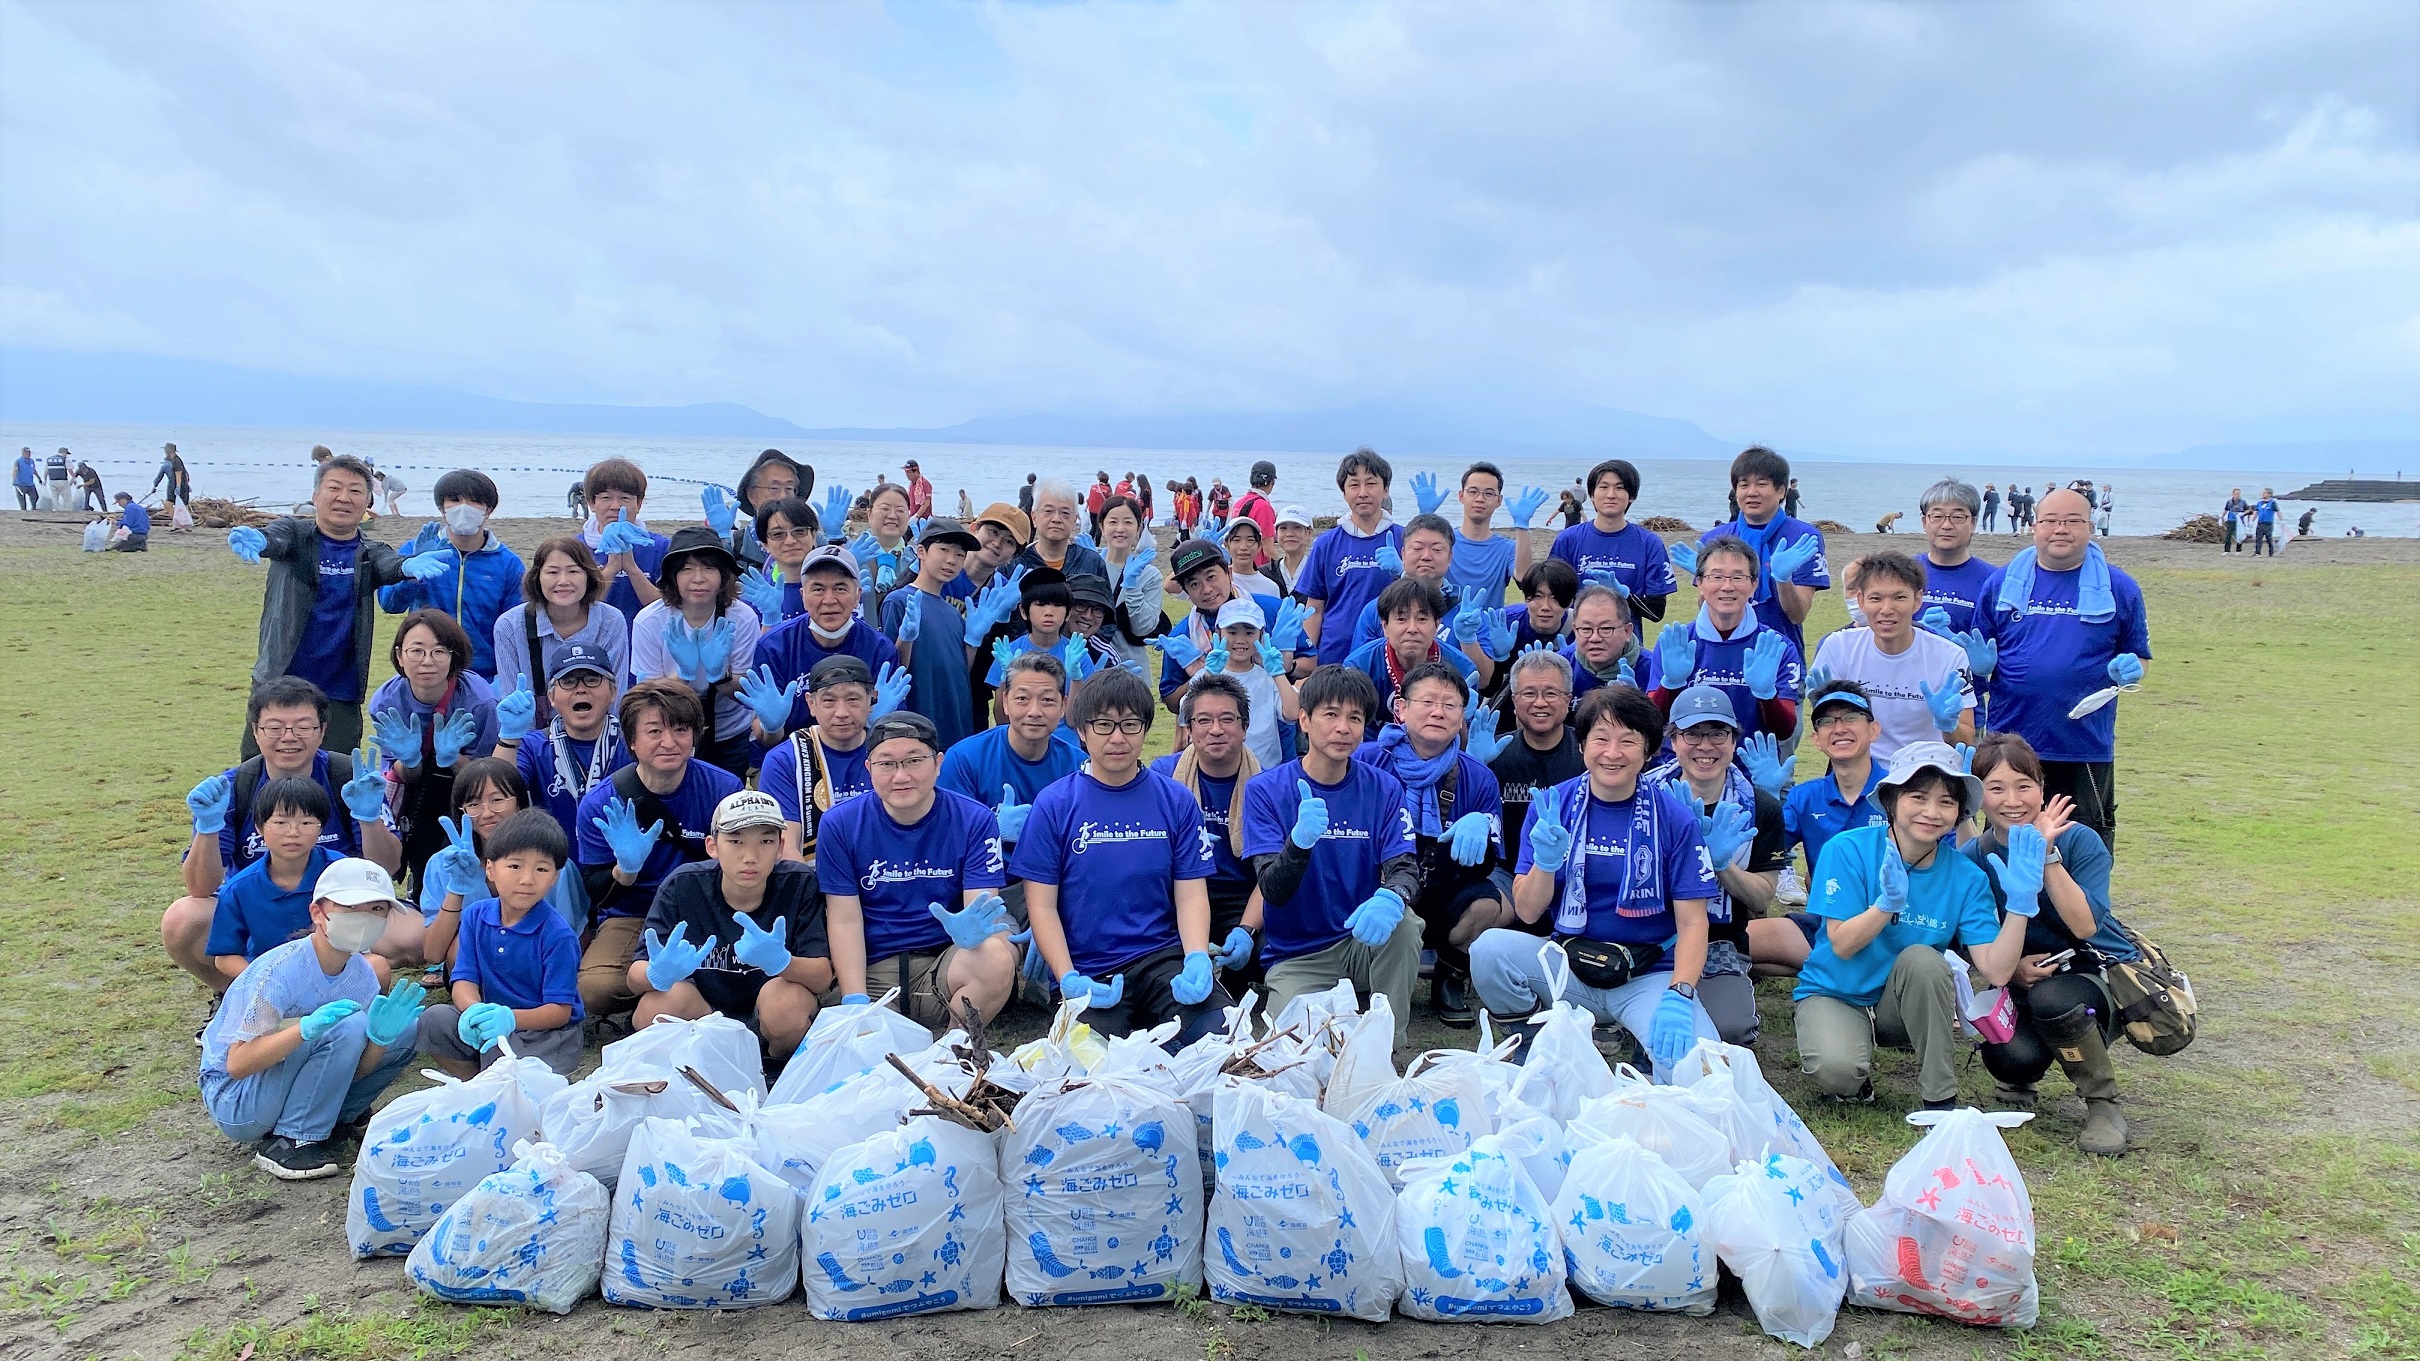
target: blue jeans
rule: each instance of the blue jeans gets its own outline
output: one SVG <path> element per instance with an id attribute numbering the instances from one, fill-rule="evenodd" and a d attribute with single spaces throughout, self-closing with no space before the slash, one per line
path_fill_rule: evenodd
<path id="1" fill-rule="evenodd" d="M 1525 1016 L 1554 1003 L 1539 953 L 1543 940 L 1527 932 L 1497 927 L 1482 933 L 1470 946 L 1471 977 L 1483 1005 L 1496 1016 Z M 1637 976 L 1616 989 L 1598 989 L 1571 978 L 1561 1000 L 1571 1002 L 1604 1021 L 1621 1025 L 1644 1046 L 1649 1046 L 1654 1017 L 1672 978 L 1670 971 L 1660 970 Z M 1696 1038 L 1720 1040 L 1719 1033 L 1703 1004 L 1691 1002 Z M 1659 1083 L 1671 1080 L 1667 1067 L 1656 1062 L 1653 1075 Z"/>
<path id="2" fill-rule="evenodd" d="M 224 1086 L 208 1113 L 230 1140 L 250 1144 L 276 1133 L 301 1143 L 325 1140 L 337 1123 L 357 1118 L 368 1111 L 377 1096 L 403 1072 L 417 1054 L 412 1036 L 398 1037 L 369 1072 L 354 1076 L 367 1044 L 367 1016 L 357 1012 L 299 1047 L 277 1066 Z"/>

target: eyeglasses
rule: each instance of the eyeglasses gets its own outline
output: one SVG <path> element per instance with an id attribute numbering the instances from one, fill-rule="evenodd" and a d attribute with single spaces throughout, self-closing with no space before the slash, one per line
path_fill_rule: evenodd
<path id="1" fill-rule="evenodd" d="M 1140 736 L 1147 730 L 1147 723 L 1144 719 L 1130 717 L 1123 719 L 1094 719 L 1084 726 L 1089 735 L 1106 738 L 1112 735 Z"/>
<path id="2" fill-rule="evenodd" d="M 291 724 L 277 723 L 258 723 L 255 731 L 264 739 L 275 741 L 291 738 L 310 738 L 324 731 L 324 724 L 316 720 Z"/>
<path id="3" fill-rule="evenodd" d="M 1708 745 L 1718 745 L 1731 742 L 1735 737 L 1733 731 L 1723 725 L 1712 723 L 1706 723 L 1678 730 L 1673 737 L 1675 744 Z"/>
<path id="4" fill-rule="evenodd" d="M 401 657 L 405 662 L 431 662 L 448 660 L 453 654 L 451 648 L 415 645 L 402 650 Z"/>
<path id="5" fill-rule="evenodd" d="M 800 541 L 812 542 L 816 537 L 816 530 L 800 527 L 784 527 L 770 530 L 764 537 L 767 543 L 788 543 Z"/>
<path id="6" fill-rule="evenodd" d="M 1558 688 L 1540 688 L 1530 687 L 1513 691 L 1513 697 L 1516 702 L 1525 704 L 1546 702 L 1569 703 L 1569 691 Z"/>
<path id="7" fill-rule="evenodd" d="M 887 777 L 901 773 L 917 771 L 933 761 L 933 756 L 929 753 L 896 759 L 886 758 L 868 761 L 868 774 L 879 777 Z"/>
<path id="8" fill-rule="evenodd" d="M 1861 711 L 1849 710 L 1827 712 L 1812 719 L 1812 727 L 1818 731 L 1854 721 L 1871 721 L 1870 716 Z"/>
<path id="9" fill-rule="evenodd" d="M 1586 625 L 1575 625 L 1573 630 L 1575 637 L 1600 638 L 1610 638 L 1619 636 L 1627 631 L 1627 626 L 1619 624 L 1590 626 Z"/>
<path id="10" fill-rule="evenodd" d="M 1752 575 L 1732 572 L 1722 573 L 1700 573 L 1699 581 L 1711 584 L 1751 584 L 1755 579 Z"/>
<path id="11" fill-rule="evenodd" d="M 1188 727 L 1214 730 L 1243 727 L 1243 719 L 1238 715 L 1230 713 L 1204 714 L 1198 713 L 1188 722 Z"/>
<path id="12" fill-rule="evenodd" d="M 2036 523 L 2040 525 L 2057 528 L 2078 529 L 2086 527 L 2090 524 L 2089 517 L 2077 516 L 2065 516 L 2045 517 L 2037 516 Z"/>
<path id="13" fill-rule="evenodd" d="M 1973 519 L 1972 513 L 1961 507 L 1936 507 L 1923 513 L 1923 520 L 1928 523 L 1954 523 Z"/>

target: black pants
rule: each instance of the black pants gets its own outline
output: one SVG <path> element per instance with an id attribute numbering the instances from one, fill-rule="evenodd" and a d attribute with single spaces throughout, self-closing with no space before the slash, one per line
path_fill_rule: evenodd
<path id="1" fill-rule="evenodd" d="M 30 511 L 37 509 L 40 503 L 37 487 L 25 485 L 16 485 L 15 489 L 20 510 Z"/>
<path id="2" fill-rule="evenodd" d="M 2013 1039 L 2004 1044 L 1981 1044 L 1979 1048 L 1984 1064 L 1997 1081 L 2012 1087 L 2030 1087 L 2047 1073 L 2056 1059 L 2054 1048 L 2040 1033 L 2034 1020 L 2039 1015 L 2059 1016 L 2078 1006 L 2090 1007 L 2105 1041 L 2115 1033 L 2113 1005 L 2093 973 L 2070 972 L 2053 976 L 2030 988 L 2011 985 L 2010 992 L 2016 1011 Z"/>
<path id="3" fill-rule="evenodd" d="M 1233 1000 L 1216 981 L 1203 1001 L 1187 1007 L 1175 1002 L 1169 987 L 1184 966 L 1184 952 L 1181 945 L 1168 947 L 1118 970 L 1124 980 L 1121 1002 L 1109 1008 L 1094 1007 L 1084 1012 L 1081 1019 L 1099 1033 L 1120 1037 L 1177 1018 L 1181 1029 L 1165 1046 L 1171 1054 L 1218 1028 Z"/>
<path id="4" fill-rule="evenodd" d="M 361 742 L 363 722 L 361 702 L 345 702 L 329 701 L 327 721 L 322 737 L 322 748 L 328 751 L 357 752 Z M 248 725 L 240 741 L 240 759 L 248 759 L 261 753 Z"/>
<path id="5" fill-rule="evenodd" d="M 2043 760 L 2046 795 L 2066 795 L 2073 803 L 2073 821 L 2093 829 L 2114 854 L 2117 813 L 2113 762 L 2075 762 Z"/>
<path id="6" fill-rule="evenodd" d="M 106 551 L 121 552 L 147 552 L 148 535 L 131 535 L 123 540 L 113 541 Z"/>
<path id="7" fill-rule="evenodd" d="M 2253 555 L 2259 555 L 2264 544 L 2268 548 L 2268 555 L 2274 557 L 2277 553 L 2277 543 L 2274 523 L 2264 522 L 2257 525 L 2254 545 L 2252 551 Z"/>

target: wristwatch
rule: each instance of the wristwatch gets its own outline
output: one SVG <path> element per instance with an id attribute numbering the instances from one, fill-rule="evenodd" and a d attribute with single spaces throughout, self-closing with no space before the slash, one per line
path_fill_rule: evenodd
<path id="1" fill-rule="evenodd" d="M 1693 1001 L 1697 999 L 1698 991 L 1696 985 L 1676 981 L 1668 984 L 1668 990 Z"/>
<path id="2" fill-rule="evenodd" d="M 2046 850 L 2044 861 L 2045 865 L 2056 865 L 2062 863 L 2063 857 L 2054 844 Z"/>

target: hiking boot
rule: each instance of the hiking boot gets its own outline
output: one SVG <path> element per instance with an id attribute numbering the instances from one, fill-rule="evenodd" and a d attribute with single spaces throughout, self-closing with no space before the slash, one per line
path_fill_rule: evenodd
<path id="1" fill-rule="evenodd" d="M 2087 1118 L 2079 1139 L 2079 1147 L 2086 1153 L 2099 1156 L 2114 1157 L 2122 1155 L 2128 1148 L 2128 1124 L 2114 1098 L 2086 1100 Z"/>
<path id="2" fill-rule="evenodd" d="M 335 1175 L 343 1169 L 332 1147 L 325 1141 L 297 1142 L 285 1136 L 273 1135 L 261 1144 L 254 1159 L 256 1165 L 277 1179 L 291 1181 L 318 1179 Z"/>
<path id="3" fill-rule="evenodd" d="M 1468 975 L 1459 970 L 1441 966 L 1432 984 L 1432 1010 L 1440 1023 L 1451 1028 L 1468 1029 L 1476 1026 L 1476 1011 L 1470 1000 Z"/>
<path id="4" fill-rule="evenodd" d="M 2029 1085 L 2021 1087 L 2000 1083 L 1994 1089 L 1995 1104 L 2001 1109 L 2016 1111 L 2035 1111 L 2038 1105 L 2038 1094 L 2035 1088 Z"/>

